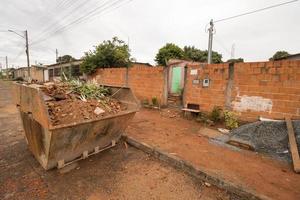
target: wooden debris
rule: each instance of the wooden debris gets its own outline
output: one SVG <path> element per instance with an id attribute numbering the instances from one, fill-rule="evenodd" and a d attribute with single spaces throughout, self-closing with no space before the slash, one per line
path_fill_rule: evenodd
<path id="1" fill-rule="evenodd" d="M 289 142 L 290 151 L 291 153 L 293 162 L 294 170 L 296 173 L 300 173 L 300 162 L 299 151 L 297 145 L 297 143 L 293 127 L 292 122 L 290 118 L 286 118 L 286 123 L 288 132 Z"/>

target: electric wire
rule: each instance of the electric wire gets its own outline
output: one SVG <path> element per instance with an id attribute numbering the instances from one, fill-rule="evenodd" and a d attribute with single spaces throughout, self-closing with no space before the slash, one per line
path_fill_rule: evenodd
<path id="1" fill-rule="evenodd" d="M 77 10 L 90 1 L 91 0 L 86 0 L 82 2 L 78 5 L 72 9 L 70 10 L 67 9 L 68 12 L 64 14 L 61 18 L 60 16 L 62 22 L 63 21 L 73 14 L 76 14 L 76 10 Z M 57 27 L 54 26 L 58 23 L 56 21 L 50 24 L 46 27 L 43 30 L 40 34 L 36 36 L 37 40 L 39 40 L 43 36 L 49 32 L 55 30 Z M 69 7 L 72 8 L 72 7 L 73 6 Z M 72 4 L 75 5 L 77 4 Z"/>
<path id="2" fill-rule="evenodd" d="M 102 6 L 97 7 L 91 11 L 84 15 L 80 17 L 68 24 L 57 29 L 51 33 L 50 32 L 48 37 L 58 33 L 59 32 L 63 32 L 65 28 L 70 26 L 73 25 L 77 24 L 85 20 L 90 19 L 88 18 L 92 16 L 91 15 L 99 12 L 98 10 L 101 9 L 100 12 L 110 8 L 111 7 L 115 5 L 115 4 L 124 1 L 122 0 L 117 0 L 119 1 L 115 1 L 106 7 L 104 6 L 106 5 L 110 2 L 108 1 L 106 2 L 101 5 Z M 40 41 L 36 42 L 33 42 L 32 44 L 40 42 Z M 45 38 L 45 39 L 41 41 L 43 41 L 49 38 Z"/>
<path id="3" fill-rule="evenodd" d="M 293 0 L 291 1 L 286 2 L 273 5 L 259 9 L 247 12 L 240 14 L 225 18 L 214 21 L 214 23 L 216 23 L 224 21 L 229 20 L 243 16 L 259 12 L 270 9 L 277 7 L 278 7 L 288 4 L 294 3 L 300 0 Z"/>
<path id="4" fill-rule="evenodd" d="M 105 11 L 109 10 L 111 8 L 116 9 L 116 7 L 121 3 L 125 1 L 123 0 L 116 0 L 118 1 L 111 2 L 111 3 L 107 5 L 107 4 L 108 2 L 103 3 L 101 6 L 97 7 L 91 11 L 73 21 L 66 25 L 59 28 L 54 31 L 53 31 L 46 36 L 48 37 L 41 40 L 32 42 L 32 44 L 30 45 L 36 44 L 42 42 L 46 40 L 50 37 L 60 32 L 66 31 L 67 30 L 66 28 L 71 26 L 74 25 L 81 23 L 84 21 L 88 20 L 89 18 L 102 13 Z M 106 4 L 107 6 L 105 7 Z M 130 2 L 129 0 L 128 2 Z"/>

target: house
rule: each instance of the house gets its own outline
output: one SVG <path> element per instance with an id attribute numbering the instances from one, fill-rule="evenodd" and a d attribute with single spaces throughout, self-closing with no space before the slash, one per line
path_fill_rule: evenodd
<path id="1" fill-rule="evenodd" d="M 61 76 L 61 72 L 64 72 L 65 74 L 65 75 L 73 77 L 82 77 L 84 73 L 80 72 L 80 64 L 84 61 L 81 59 L 78 60 L 74 60 L 70 62 L 57 63 L 49 65 L 48 65 L 46 70 L 44 70 L 44 74 L 45 80 L 43 81 L 51 81 L 60 80 Z"/>
<path id="2" fill-rule="evenodd" d="M 32 65 L 30 68 L 30 75 L 32 80 L 39 82 L 43 82 L 45 81 L 44 72 L 45 68 L 46 70 L 46 66 L 42 65 Z M 20 67 L 22 68 L 18 68 L 14 70 L 13 71 L 13 77 L 14 79 L 18 78 L 22 78 L 24 80 L 28 80 L 28 67 Z"/>
<path id="3" fill-rule="evenodd" d="M 295 54 L 284 57 L 279 60 L 300 60 L 300 53 L 296 54 Z"/>
<path id="4" fill-rule="evenodd" d="M 26 67 L 20 67 L 22 68 L 18 68 L 14 70 L 13 75 L 14 79 L 19 78 L 23 78 L 21 79 L 27 80 L 28 74 L 28 68 Z"/>

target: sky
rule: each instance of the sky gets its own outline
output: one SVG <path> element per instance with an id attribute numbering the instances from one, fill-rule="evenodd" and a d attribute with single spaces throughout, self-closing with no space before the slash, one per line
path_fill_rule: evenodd
<path id="1" fill-rule="evenodd" d="M 208 35 L 206 29 L 210 19 L 217 20 L 288 1 L 282 0 L 185 0 L 93 0 L 0 0 L 0 63 L 4 67 L 6 55 L 8 59 L 9 67 L 18 67 L 26 66 L 25 41 L 20 35 L 24 34 L 24 30 L 28 30 L 30 58 L 31 64 L 39 63 L 48 64 L 55 63 L 55 49 L 58 49 L 59 56 L 67 54 L 80 59 L 86 51 L 93 50 L 95 45 L 99 44 L 104 40 L 108 40 L 115 36 L 127 42 L 131 50 L 131 55 L 139 62 L 147 62 L 155 65 L 154 58 L 159 49 L 167 43 L 174 43 L 181 47 L 187 45 L 196 47 L 202 50 L 206 50 L 208 45 Z M 233 49 L 235 59 L 241 57 L 247 62 L 268 60 L 277 50 L 285 50 L 292 54 L 300 52 L 300 0 L 293 3 L 245 16 L 221 22 L 215 24 L 216 31 L 213 40 L 213 50 L 222 54 L 224 62 L 231 57 Z M 18 35 L 7 30 L 14 30 Z"/>

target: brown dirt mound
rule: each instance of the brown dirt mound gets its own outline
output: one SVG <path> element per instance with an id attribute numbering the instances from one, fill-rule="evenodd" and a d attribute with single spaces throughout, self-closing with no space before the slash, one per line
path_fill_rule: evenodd
<path id="1" fill-rule="evenodd" d="M 61 125 L 66 124 L 77 123 L 88 120 L 93 120 L 102 118 L 109 115 L 113 115 L 119 112 L 127 109 L 126 105 L 122 104 L 121 102 L 116 99 L 108 97 L 104 97 L 98 100 L 94 99 L 81 100 L 79 95 L 72 92 L 67 84 L 50 84 L 52 85 L 47 85 L 41 89 L 46 96 L 45 98 L 48 111 L 52 125 Z"/>

